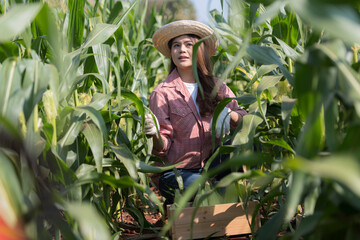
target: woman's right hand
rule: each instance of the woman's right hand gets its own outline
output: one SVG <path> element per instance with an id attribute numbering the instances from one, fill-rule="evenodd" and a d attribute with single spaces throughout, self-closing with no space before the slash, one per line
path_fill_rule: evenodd
<path id="1" fill-rule="evenodd" d="M 154 114 L 153 117 L 150 113 L 146 113 L 148 114 L 145 114 L 145 124 L 144 126 L 145 134 L 148 135 L 152 136 L 156 134 L 157 133 L 157 129 L 159 129 L 159 125 L 158 120 Z M 155 124 L 156 121 L 156 126 Z M 155 121 L 153 120 L 155 119 Z M 154 119 L 153 118 L 154 116 Z"/>

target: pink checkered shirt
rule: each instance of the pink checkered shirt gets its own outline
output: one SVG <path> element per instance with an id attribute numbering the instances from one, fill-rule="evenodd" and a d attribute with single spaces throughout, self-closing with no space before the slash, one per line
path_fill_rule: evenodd
<path id="1" fill-rule="evenodd" d="M 210 126 L 210 122 L 213 116 L 203 117 L 200 118 L 194 102 L 188 90 L 182 81 L 176 69 L 170 73 L 170 74 L 164 82 L 156 86 L 150 97 L 149 103 L 151 111 L 155 114 L 158 119 L 160 127 L 160 133 L 165 147 L 159 152 L 153 150 L 153 153 L 163 159 L 165 163 L 173 164 L 181 162 L 183 163 L 176 168 L 194 169 L 204 167 L 206 161 L 212 153 L 212 148 Z M 235 98 L 234 94 L 223 82 L 219 88 L 220 96 Z M 227 105 L 232 111 L 236 111 L 243 116 L 247 114 L 245 110 L 241 109 L 235 99 Z M 230 126 L 234 128 L 237 126 Z"/>

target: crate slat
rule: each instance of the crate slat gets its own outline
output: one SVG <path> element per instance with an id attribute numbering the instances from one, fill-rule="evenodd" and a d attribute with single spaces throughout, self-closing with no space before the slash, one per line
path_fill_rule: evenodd
<path id="1" fill-rule="evenodd" d="M 251 223 L 252 214 L 256 206 L 257 202 L 249 202 L 247 207 L 248 219 L 246 216 L 246 212 L 243 203 L 220 204 L 212 206 L 199 207 L 194 219 L 193 232 L 193 239 L 204 238 L 214 233 L 212 236 L 223 236 L 225 235 L 230 236 L 234 235 L 247 234 L 251 233 L 249 222 Z M 188 208 L 184 208 L 179 216 L 175 221 L 172 227 L 172 239 L 182 240 L 186 239 L 190 239 L 190 223 L 194 209 L 192 206 Z M 171 206 L 169 209 L 169 216 L 172 216 L 175 210 Z M 255 219 L 256 223 L 256 228 L 259 226 L 260 222 L 259 216 Z"/>

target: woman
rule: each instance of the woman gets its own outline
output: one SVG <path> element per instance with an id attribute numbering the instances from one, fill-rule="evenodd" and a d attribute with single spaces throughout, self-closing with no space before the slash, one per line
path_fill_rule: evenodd
<path id="1" fill-rule="evenodd" d="M 158 85 L 151 94 L 149 104 L 151 110 L 156 117 L 155 119 L 160 135 L 157 134 L 157 128 L 151 115 L 147 113 L 145 121 L 145 133 L 153 137 L 153 153 L 158 156 L 167 164 L 181 164 L 177 166 L 178 171 L 182 177 L 184 190 L 199 177 L 207 159 L 212 155 L 211 130 L 211 123 L 214 110 L 218 103 L 226 97 L 235 98 L 233 92 L 223 83 L 213 77 L 210 58 L 217 50 L 218 42 L 211 29 L 207 26 L 199 22 L 190 20 L 182 20 L 170 23 L 157 30 L 152 38 L 155 48 L 165 56 L 171 59 L 170 72 L 166 80 Z M 233 100 L 227 105 L 219 116 L 215 135 L 219 138 L 224 128 L 224 134 L 229 134 L 230 128 L 236 128 L 241 121 L 246 112 L 238 106 L 237 102 Z M 161 174 L 158 184 L 160 192 L 169 202 L 173 202 L 174 189 L 179 188 L 174 171 L 169 171 Z M 203 98 L 198 88 L 192 68 L 192 54 L 194 45 L 200 38 L 205 38 L 204 42 L 199 46 L 197 54 L 197 69 L 200 82 L 204 93 Z M 212 95 L 213 89 L 218 87 L 217 95 Z"/>

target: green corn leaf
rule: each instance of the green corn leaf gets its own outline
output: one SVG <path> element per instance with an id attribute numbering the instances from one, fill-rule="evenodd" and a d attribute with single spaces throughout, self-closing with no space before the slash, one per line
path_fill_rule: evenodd
<path id="1" fill-rule="evenodd" d="M 203 90 L 202 85 L 200 82 L 197 69 L 197 65 L 196 64 L 192 64 L 192 68 L 195 78 L 196 81 L 199 89 L 200 95 L 201 93 L 202 98 L 204 98 L 204 94 Z M 206 38 L 202 38 L 204 39 L 200 39 L 199 41 L 194 44 L 193 49 L 192 58 L 192 62 L 195 63 L 197 62 L 196 57 L 197 59 L 197 52 L 200 45 L 204 42 Z"/>
<path id="2" fill-rule="evenodd" d="M 136 163 L 136 168 L 137 166 L 138 171 L 145 173 L 160 173 L 166 171 L 168 171 L 181 164 L 182 163 L 174 164 L 176 165 L 171 165 L 163 167 L 157 167 L 150 165 L 149 165 L 142 161 L 140 161 Z"/>
<path id="3" fill-rule="evenodd" d="M 172 170 L 175 167 L 181 164 L 181 163 L 176 164 L 162 167 L 154 166 L 148 164 L 142 161 L 137 161 L 135 164 L 137 169 L 139 172 L 148 173 L 160 173 L 166 171 Z M 111 159 L 103 159 L 103 166 L 106 167 L 118 167 L 118 168 L 123 166 L 119 161 Z"/>
<path id="4" fill-rule="evenodd" d="M 336 151 L 336 150 L 340 144 L 338 132 L 334 127 L 337 123 L 337 119 L 339 115 L 338 105 L 336 100 L 334 98 L 332 101 L 328 101 L 329 103 L 328 107 L 325 108 L 324 113 L 324 118 L 326 119 L 325 124 L 325 141 L 328 147 L 330 152 L 332 152 Z"/>
<path id="5" fill-rule="evenodd" d="M 258 10 L 258 9 L 260 5 L 259 3 L 250 3 L 249 11 L 249 15 L 248 17 L 249 21 L 253 26 Z"/>
<path id="6" fill-rule="evenodd" d="M 267 10 L 255 19 L 255 25 L 260 25 L 264 23 L 270 19 L 272 19 L 281 11 L 279 10 L 284 8 L 286 4 L 282 1 L 276 1 L 265 9 Z"/>
<path id="7" fill-rule="evenodd" d="M 94 124 L 90 124 L 86 123 L 85 125 L 84 123 L 83 129 L 82 131 L 84 135 L 88 142 L 94 157 L 97 169 L 97 170 L 100 174 L 102 171 L 102 164 L 103 152 L 104 140 L 100 131 L 96 125 Z"/>
<path id="8" fill-rule="evenodd" d="M 315 212 L 315 208 L 317 204 L 317 200 L 318 201 L 321 189 L 321 182 L 319 177 L 318 176 L 314 176 L 311 180 L 311 178 L 307 178 L 311 181 L 312 181 L 311 192 L 305 196 L 304 201 L 304 215 L 307 216 L 313 215 Z M 360 204 L 357 204 L 359 208 L 359 206 Z"/>
<path id="9" fill-rule="evenodd" d="M 35 21 L 37 23 L 32 25 L 33 29 L 33 35 L 35 35 L 37 31 L 35 27 L 39 29 L 42 35 L 46 36 L 46 42 L 51 46 L 46 50 L 49 51 L 48 56 L 52 63 L 56 66 L 58 70 L 61 74 L 65 73 L 68 69 L 67 67 L 63 67 L 66 63 L 70 64 L 69 62 L 65 62 L 63 58 L 64 57 L 64 53 L 62 45 L 63 36 L 60 32 L 57 23 L 56 15 L 54 9 L 50 8 L 46 3 L 37 15 Z"/>
<path id="10" fill-rule="evenodd" d="M 74 172 L 67 166 L 66 161 L 68 159 L 62 159 L 60 155 L 56 148 L 52 146 L 51 151 L 53 155 L 49 155 L 47 156 L 47 160 L 49 167 L 50 170 L 54 175 L 60 181 L 66 186 L 70 186 L 76 180 L 76 176 Z"/>
<path id="11" fill-rule="evenodd" d="M 78 48 L 81 44 L 83 39 L 85 15 L 84 6 L 85 8 L 85 0 L 70 0 L 68 1 L 69 13 L 69 19 L 67 37 L 68 35 L 68 48 L 70 52 L 72 48 Z"/>
<path id="12" fill-rule="evenodd" d="M 122 144 L 118 146 L 116 146 L 112 144 L 110 144 L 111 149 L 113 150 L 116 156 L 124 165 L 130 176 L 134 179 L 138 179 L 138 175 L 136 166 L 136 162 L 140 161 L 139 160 L 129 149 L 126 145 Z"/>
<path id="13" fill-rule="evenodd" d="M 254 95 L 250 94 L 245 94 L 241 95 L 242 96 L 236 98 L 236 100 L 244 105 L 249 105 L 257 101 L 257 99 Z"/>
<path id="14" fill-rule="evenodd" d="M 31 27 L 30 26 L 26 28 L 21 35 L 22 39 L 23 37 L 24 44 L 29 54 L 30 51 L 31 53 L 31 43 L 32 39 L 33 35 L 32 37 Z"/>
<path id="15" fill-rule="evenodd" d="M 283 123 L 284 132 L 287 136 L 288 132 L 289 125 L 291 113 L 296 103 L 296 99 L 290 99 L 289 97 L 285 96 L 282 98 L 281 109 L 281 114 L 283 122 Z"/>
<path id="16" fill-rule="evenodd" d="M 102 217 L 99 214 L 94 207 L 89 204 L 74 202 L 65 202 L 65 208 L 69 215 L 75 219 L 78 224 L 81 233 L 84 239 L 91 240 L 99 239 L 100 240 L 106 240 L 110 239 L 110 234 L 108 228 L 104 222 Z"/>
<path id="17" fill-rule="evenodd" d="M 265 46 L 251 45 L 250 44 L 247 50 L 248 54 L 255 60 L 260 63 L 262 63 L 268 65 L 277 64 L 280 69 L 285 77 L 286 77 L 291 85 L 294 85 L 294 78 L 291 74 L 288 69 L 285 68 L 281 58 L 278 56 L 273 48 Z"/>
<path id="18" fill-rule="evenodd" d="M 220 19 L 216 19 L 217 23 L 217 25 L 215 29 L 215 34 L 217 35 L 218 39 L 222 39 L 227 40 L 220 44 L 225 49 L 232 55 L 236 53 L 239 50 L 237 44 L 240 44 L 244 41 L 236 34 L 234 34 L 234 31 L 232 27 L 228 25 L 216 9 L 210 12 L 217 15 L 215 17 Z"/>
<path id="19" fill-rule="evenodd" d="M 299 205 L 304 192 L 307 187 L 305 184 L 307 176 L 302 172 L 294 172 L 292 176 L 290 177 L 291 185 L 289 188 L 288 199 L 286 206 L 285 220 L 286 222 L 291 220 L 295 213 L 298 205 Z"/>
<path id="20" fill-rule="evenodd" d="M 280 210 L 269 220 L 259 229 L 256 235 L 256 239 L 261 240 L 274 240 L 277 238 L 278 232 L 279 232 L 283 222 L 284 212 L 285 214 L 284 208 L 280 208 Z"/>
<path id="21" fill-rule="evenodd" d="M 143 102 L 132 92 L 127 89 L 123 88 L 121 88 L 121 96 L 132 101 L 135 105 L 138 112 L 139 116 L 141 116 L 142 126 L 144 126 L 145 114 L 145 110 Z"/>
<path id="22" fill-rule="evenodd" d="M 20 46 L 13 42 L 5 42 L 0 44 L 0 62 L 2 62 L 6 59 L 10 57 L 15 57 L 19 56 L 19 51 L 20 51 L 19 47 Z"/>
<path id="23" fill-rule="evenodd" d="M 240 63 L 242 59 L 246 54 L 247 48 L 248 48 L 251 37 L 251 33 L 252 32 L 248 31 L 245 37 L 243 42 L 241 44 L 240 49 L 236 52 L 235 56 L 231 59 L 230 63 L 226 68 L 221 78 L 223 82 L 233 69 Z M 271 64 L 273 64 L 272 62 Z"/>
<path id="24" fill-rule="evenodd" d="M 89 106 L 94 108 L 95 109 L 99 111 L 100 110 L 108 103 L 111 98 L 111 96 L 112 95 L 108 94 L 95 93 L 89 105 Z"/>
<path id="25" fill-rule="evenodd" d="M 157 195 L 146 185 L 142 187 L 145 189 L 145 192 L 149 197 L 152 202 L 155 203 L 156 207 L 157 205 L 161 213 L 164 213 L 164 210 L 162 202 L 159 200 L 158 195 Z"/>
<path id="26" fill-rule="evenodd" d="M 17 62 L 9 59 L 2 64 L 0 71 L 0 80 L 3 87 L 0 90 L 0 105 L 1 115 L 4 116 L 11 115 L 11 111 L 15 111 L 14 110 L 10 104 L 14 101 L 10 101 L 13 92 L 19 89 L 20 87 L 20 83 L 21 75 L 20 77 L 18 70 L 17 72 L 16 66 Z M 18 101 L 16 105 L 21 105 Z M 10 119 L 15 119 L 12 117 L 7 117 Z"/>
<path id="27" fill-rule="evenodd" d="M 277 189 L 279 188 L 274 188 L 272 189 L 271 189 L 269 193 L 268 193 L 261 199 L 259 204 L 257 204 L 254 210 L 252 217 L 254 220 L 259 213 L 259 211 L 260 207 L 264 207 L 267 203 L 285 194 Z M 254 231 L 255 226 L 256 222 L 257 221 L 252 221 L 251 226 L 252 231 Z"/>
<path id="28" fill-rule="evenodd" d="M 121 1 L 116 1 L 115 5 L 112 8 L 109 16 L 107 20 L 107 23 L 110 24 L 115 24 L 117 23 L 113 21 L 120 15 L 120 14 L 123 9 L 123 5 Z"/>
<path id="29" fill-rule="evenodd" d="M 0 89 L 0 102 L 1 106 L 0 109 L 2 114 L 16 123 L 20 113 L 24 112 L 25 116 L 25 119 L 28 119 L 34 109 L 34 106 L 39 103 L 44 92 L 48 84 L 49 78 L 51 75 L 46 76 L 49 72 L 47 66 L 35 60 L 22 59 L 17 61 L 8 61 L 11 59 L 7 59 L 0 68 L 0 83 L 2 82 L 4 88 Z"/>
<path id="30" fill-rule="evenodd" d="M 138 186 L 133 179 L 129 176 L 125 176 L 118 178 L 116 178 L 113 176 L 101 173 L 99 173 L 96 171 L 94 166 L 90 165 L 82 164 L 78 169 L 77 173 L 78 179 L 71 185 L 68 187 L 70 188 L 83 185 L 97 183 L 104 183 L 114 188 L 121 188 L 138 187 Z"/>
<path id="31" fill-rule="evenodd" d="M 79 113 L 75 114 L 69 118 L 70 123 L 66 127 L 65 124 L 66 124 L 68 115 L 72 115 L 70 114 L 74 112 L 74 109 L 70 107 L 66 107 L 68 108 L 64 108 L 59 117 L 59 119 L 56 126 L 64 132 L 58 142 L 61 148 L 73 144 L 76 139 L 78 136 L 82 128 L 84 119 L 85 119 L 85 116 L 80 116 L 83 114 Z"/>
<path id="32" fill-rule="evenodd" d="M 342 152 L 347 151 L 357 151 L 358 149 L 358 144 L 357 144 L 360 140 L 360 133 L 359 135 L 360 129 L 360 124 L 358 123 L 351 126 L 349 126 L 348 130 L 346 133 L 342 142 L 338 148 L 338 150 Z"/>
<path id="33" fill-rule="evenodd" d="M 148 88 L 148 83 L 147 78 L 143 69 L 134 69 L 134 77 L 133 84 L 131 90 L 133 92 L 138 92 L 140 96 L 140 98 L 145 105 L 147 105 L 148 93 L 148 91 L 147 86 Z"/>
<path id="34" fill-rule="evenodd" d="M 9 78 L 9 83 L 4 83 L 6 87 L 10 86 L 6 84 L 12 84 L 10 92 L 9 105 L 10 103 L 11 113 L 14 115 L 18 115 L 22 111 L 24 111 L 25 117 L 27 120 L 32 113 L 34 109 L 35 105 L 40 103 L 43 96 L 43 94 L 48 87 L 50 82 L 51 86 L 55 85 L 57 80 L 57 73 L 53 66 L 48 64 L 44 64 L 38 60 L 30 59 L 21 59 L 16 62 L 16 66 L 14 70 L 13 79 Z M 56 94 L 53 91 L 54 99 L 57 105 Z M 6 71 L 7 64 L 3 66 Z M 5 90 L 9 92 L 9 87 Z M 23 76 L 19 76 L 20 73 Z"/>
<path id="35" fill-rule="evenodd" d="M 142 232 L 144 227 L 145 222 L 144 220 L 145 218 L 143 212 L 142 212 L 138 209 L 135 207 L 127 207 L 126 209 L 135 220 L 135 221 L 139 222 L 140 228 L 140 232 Z"/>
<path id="36" fill-rule="evenodd" d="M 280 76 L 264 76 L 260 82 L 257 88 L 257 93 L 258 97 L 260 96 L 263 91 L 269 88 L 274 86 L 281 80 L 282 76 L 283 75 L 278 75 Z"/>
<path id="37" fill-rule="evenodd" d="M 244 185 L 236 183 L 234 183 L 229 185 L 225 188 L 225 192 L 223 198 L 223 203 L 232 203 L 237 202 L 246 191 Z M 242 190 L 239 190 L 240 189 Z"/>
<path id="38" fill-rule="evenodd" d="M 83 49 L 94 46 L 95 45 L 100 44 L 106 41 L 109 37 L 113 35 L 116 30 L 117 30 L 119 26 L 110 24 L 99 23 L 101 24 L 97 24 L 94 28 L 90 33 L 86 39 L 82 46 Z"/>
<path id="39" fill-rule="evenodd" d="M 308 22 L 319 32 L 324 30 L 331 35 L 336 38 L 341 39 L 351 44 L 355 42 L 359 42 L 360 36 L 360 19 L 358 13 L 355 9 L 348 5 L 342 4 L 331 4 L 324 2 L 321 5 L 319 2 L 315 2 L 307 0 L 300 0 L 298 1 L 291 1 L 289 2 L 291 6 L 294 10 L 304 21 Z"/>
<path id="40" fill-rule="evenodd" d="M 114 120 L 120 119 L 120 116 L 115 113 L 114 113 L 110 111 L 104 111 L 100 110 L 100 112 L 105 122 L 105 123 L 109 123 L 113 121 Z M 119 130 L 120 132 L 120 129 Z"/>
<path id="41" fill-rule="evenodd" d="M 75 91 L 77 87 L 77 84 L 81 83 L 76 81 L 79 79 L 76 76 L 80 63 L 80 55 L 76 55 L 74 56 L 73 57 L 71 53 L 69 54 L 65 54 L 63 60 L 64 58 L 64 62 L 58 63 L 57 68 L 60 68 L 59 72 L 61 72 L 61 80 L 58 87 L 57 91 L 57 96 L 59 101 L 64 103 L 65 104 L 69 105 L 70 104 L 64 102 L 68 102 L 70 97 L 71 98 Z"/>
<path id="42" fill-rule="evenodd" d="M 114 34 L 116 30 L 120 27 L 120 25 L 131 10 L 138 2 L 138 0 L 137 0 L 132 3 L 132 4 L 123 15 L 118 15 L 118 16 L 113 22 L 116 24 L 107 24 L 103 23 L 97 24 L 88 36 L 82 46 L 82 50 L 92 46 L 105 42 L 108 38 Z"/>
<path id="43" fill-rule="evenodd" d="M 1 32 L 0 39 L 0 43 L 13 40 L 17 36 L 21 34 L 30 24 L 35 18 L 41 9 L 43 4 L 20 4 L 14 6 L 5 14 L 0 17 L 0 26 Z"/>
<path id="44" fill-rule="evenodd" d="M 330 71 L 326 71 L 326 78 L 323 74 L 325 73 L 315 65 L 314 67 L 311 63 L 305 64 L 300 63 L 297 65 L 297 69 L 295 81 L 297 86 L 294 90 L 298 96 L 297 104 L 300 117 L 304 120 L 305 124 L 303 127 L 301 132 L 298 137 L 296 148 L 296 153 L 305 157 L 310 157 L 316 155 L 317 153 L 322 147 L 324 143 L 324 138 L 325 132 L 323 100 L 327 94 L 322 91 L 324 83 L 327 87 L 332 79 L 336 78 L 336 72 Z M 315 59 L 321 58 L 313 53 L 312 52 L 311 56 Z M 307 79 L 305 85 L 303 79 Z"/>
<path id="45" fill-rule="evenodd" d="M 213 114 L 211 130 L 212 136 L 212 146 L 214 151 L 215 149 L 215 143 L 216 135 L 215 135 L 218 118 L 222 111 L 226 106 L 226 105 L 234 99 L 231 98 L 224 98 L 216 107 Z"/>
<path id="46" fill-rule="evenodd" d="M 80 107 L 76 107 L 75 110 L 81 113 L 85 113 L 86 115 L 90 117 L 90 119 L 94 122 L 101 132 L 101 134 L 105 142 L 107 142 L 108 136 L 106 126 L 101 114 L 92 107 L 88 106 L 78 106 Z"/>
<path id="47" fill-rule="evenodd" d="M 311 234 L 318 226 L 322 218 L 324 217 L 323 214 L 319 213 L 315 213 L 302 219 L 300 223 L 297 227 L 292 239 L 296 240 L 301 239 L 308 234 Z"/>
<path id="48" fill-rule="evenodd" d="M 80 82 L 89 76 L 93 76 L 100 80 L 102 84 L 103 90 L 103 91 L 105 94 L 110 93 L 110 87 L 108 82 L 104 76 L 100 74 L 96 73 L 88 73 L 81 75 L 76 78 L 75 82 Z"/>
<path id="49" fill-rule="evenodd" d="M 266 74 L 276 69 L 277 67 L 277 65 L 276 64 L 272 64 L 270 65 L 264 65 L 260 66 L 260 67 L 257 71 L 255 75 L 247 85 L 246 84 L 245 90 L 249 90 L 250 88 L 253 84 L 256 81 L 261 77 Z"/>
<path id="50" fill-rule="evenodd" d="M 236 182 L 242 179 L 250 179 L 253 177 L 260 176 L 263 174 L 258 171 L 248 171 L 243 173 L 241 172 L 233 172 L 229 174 L 224 177 L 218 182 L 216 186 L 219 188 L 227 187 Z"/>
<path id="51" fill-rule="evenodd" d="M 308 157 L 312 157 L 316 155 L 321 149 L 324 143 L 324 135 L 325 131 L 324 118 L 323 110 L 322 112 L 320 108 L 320 112 L 316 113 L 315 111 L 308 117 L 306 122 L 298 139 L 297 145 L 295 150 L 297 154 L 301 156 Z"/>
<path id="52" fill-rule="evenodd" d="M 106 44 L 96 44 L 98 45 L 93 45 L 92 48 L 94 55 L 95 62 L 100 76 L 103 76 L 105 81 L 108 83 L 109 82 L 110 70 L 110 64 L 109 59 L 111 59 L 111 55 L 110 46 Z M 105 94 L 109 93 L 109 89 L 105 88 L 103 90 Z"/>
<path id="53" fill-rule="evenodd" d="M 352 154 L 338 155 L 326 157 L 322 159 L 318 159 L 314 161 L 311 161 L 298 157 L 294 159 L 288 159 L 287 165 L 293 170 L 299 171 L 301 172 L 310 174 L 324 178 L 328 178 L 338 182 L 350 190 L 358 197 L 360 197 L 360 189 L 356 186 L 359 186 L 360 182 L 360 165 L 358 160 L 358 156 Z"/>
<path id="54" fill-rule="evenodd" d="M 295 153 L 295 152 L 283 138 L 279 138 L 281 139 L 272 139 L 268 141 L 261 141 L 262 143 L 267 144 L 275 145 L 283 148 L 293 153 L 294 155 Z"/>
<path id="55" fill-rule="evenodd" d="M 336 65 L 340 73 L 341 73 L 342 81 L 344 84 L 344 92 L 345 90 L 347 96 L 350 97 L 349 101 L 353 103 L 358 116 L 360 116 L 360 78 L 358 74 L 340 57 L 336 54 L 335 49 L 339 48 L 339 44 L 337 44 L 333 46 L 331 45 L 317 45 L 316 48 L 317 48 L 324 52 Z"/>
<path id="56" fill-rule="evenodd" d="M 276 39 L 282 48 L 286 56 L 287 56 L 293 60 L 295 61 L 300 55 L 297 51 L 292 48 L 287 44 L 285 42 L 278 38 L 276 38 Z"/>
<path id="57" fill-rule="evenodd" d="M 123 21 L 124 21 L 131 11 L 136 5 L 137 3 L 138 5 L 139 0 L 136 0 L 132 2 L 132 3 L 126 11 L 121 15 L 120 14 L 113 20 L 113 24 L 115 24 L 119 26 L 121 25 Z"/>
<path id="58" fill-rule="evenodd" d="M 82 179 L 88 177 L 85 175 L 91 174 L 89 173 L 95 172 L 94 176 L 97 172 L 96 171 L 96 166 L 83 163 L 84 164 L 82 164 L 77 168 L 76 173 L 75 173 L 78 179 Z"/>
<path id="59" fill-rule="evenodd" d="M 11 221 L 10 224 L 14 224 L 18 219 L 24 210 L 24 206 L 22 190 L 20 184 L 18 177 L 11 160 L 7 158 L 5 154 L 0 150 L 0 160 L 1 164 L 0 173 L 0 185 L 2 196 L 1 195 L 2 200 L 2 204 L 0 208 L 1 210 L 1 219 Z"/>
<path id="60" fill-rule="evenodd" d="M 256 127 L 263 122 L 263 118 L 258 114 L 260 113 L 256 113 L 252 114 L 249 114 L 243 117 L 242 130 L 236 134 L 233 141 L 233 145 L 238 145 L 242 146 L 246 149 L 252 149 L 253 137 L 254 136 Z"/>
<path id="61" fill-rule="evenodd" d="M 138 44 L 141 45 L 141 42 L 144 38 L 144 31 L 145 19 L 147 15 L 148 7 L 148 0 L 145 0 L 144 2 L 143 0 L 141 6 L 139 3 L 137 6 L 140 17 L 140 20 L 138 26 L 138 33 L 139 33 L 136 40 L 136 43 L 140 43 Z"/>
<path id="62" fill-rule="evenodd" d="M 280 80 L 283 77 L 281 76 L 264 76 L 261 80 L 257 88 L 257 92 L 256 90 L 257 96 L 258 108 L 260 113 L 263 118 L 265 122 L 267 127 L 269 128 L 268 121 L 267 123 L 266 115 L 267 105 L 265 99 L 261 99 L 261 93 L 267 89 L 272 87 L 276 85 Z"/>

